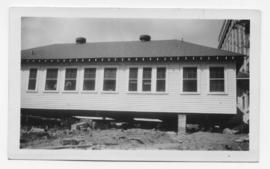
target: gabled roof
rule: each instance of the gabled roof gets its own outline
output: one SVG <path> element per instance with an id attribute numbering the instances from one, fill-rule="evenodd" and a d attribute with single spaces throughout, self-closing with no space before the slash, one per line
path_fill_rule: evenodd
<path id="1" fill-rule="evenodd" d="M 158 40 L 154 41 L 144 42 L 139 41 L 111 42 L 102 42 L 79 44 L 56 44 L 40 47 L 24 50 L 22 50 L 21 55 L 22 59 L 63 59 L 86 58 L 121 58 L 144 57 L 167 57 L 186 56 L 184 57 L 193 56 L 243 56 L 243 55 L 222 50 L 203 46 L 183 41 L 175 40 Z"/>

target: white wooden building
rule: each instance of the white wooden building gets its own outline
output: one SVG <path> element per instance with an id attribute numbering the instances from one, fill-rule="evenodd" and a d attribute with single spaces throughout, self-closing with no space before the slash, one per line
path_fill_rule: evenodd
<path id="1" fill-rule="evenodd" d="M 22 111 L 30 111 L 34 112 L 43 111 L 45 112 L 54 111 L 54 113 L 67 112 L 79 113 L 84 112 L 84 115 L 96 115 L 100 113 L 109 117 L 115 113 L 123 113 L 120 115 L 126 115 L 131 114 L 134 116 L 146 117 L 161 114 L 158 118 L 166 117 L 173 114 L 178 120 L 178 130 L 183 131 L 186 124 L 186 115 L 191 114 L 236 114 L 236 73 L 243 60 L 243 55 L 177 40 L 165 40 L 151 41 L 150 36 L 145 35 L 140 37 L 140 41 L 86 43 L 86 38 L 77 38 L 76 43 L 70 44 L 57 44 L 24 50 L 22 51 L 21 70 L 21 105 Z"/>

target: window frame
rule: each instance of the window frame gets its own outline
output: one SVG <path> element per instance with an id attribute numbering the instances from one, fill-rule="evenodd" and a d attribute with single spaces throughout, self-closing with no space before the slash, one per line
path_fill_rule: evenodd
<path id="1" fill-rule="evenodd" d="M 79 72 L 80 74 L 80 70 L 79 66 L 66 66 L 68 67 L 64 67 L 63 70 L 63 81 L 62 86 L 63 84 L 62 92 L 65 93 L 72 93 L 76 92 L 74 93 L 78 92 L 78 84 L 79 86 L 78 81 L 78 77 L 80 76 Z M 75 89 L 76 90 L 65 90 L 66 73 L 66 71 L 67 69 L 75 69 L 77 70 L 76 75 L 76 81 L 75 86 L 76 84 Z"/>
<path id="2" fill-rule="evenodd" d="M 37 67 L 29 67 L 27 70 L 27 75 L 28 79 L 26 89 L 27 92 L 32 93 L 37 93 L 38 91 L 38 82 L 39 68 Z M 29 88 L 30 74 L 30 70 L 32 69 L 37 69 L 36 78 L 35 90 L 30 90 Z"/>
<path id="3" fill-rule="evenodd" d="M 145 65 L 141 65 L 135 64 L 137 65 L 129 65 L 125 67 L 126 76 L 128 80 L 126 80 L 126 85 L 125 83 L 126 88 L 126 92 L 127 94 L 142 95 L 168 95 L 168 82 L 169 76 L 168 71 L 169 73 L 168 65 L 159 64 L 151 65 L 143 64 Z M 165 87 L 165 91 L 156 92 L 156 84 L 157 68 L 159 67 L 166 68 L 166 72 Z M 136 91 L 130 91 L 128 90 L 129 80 L 129 68 L 138 68 L 138 87 L 137 85 L 138 90 Z M 151 81 L 151 91 L 142 91 L 143 73 L 143 68 L 147 68 L 151 67 L 152 68 Z"/>
<path id="4" fill-rule="evenodd" d="M 140 70 L 141 68 L 138 66 L 131 66 L 126 69 L 128 69 L 128 73 L 127 78 L 128 76 L 127 85 L 127 92 L 132 93 L 136 93 L 141 92 L 139 90 L 141 89 L 139 87 L 140 83 L 139 85 L 140 80 L 139 82 L 140 74 L 139 76 Z M 130 75 L 130 69 L 132 68 L 137 68 L 137 90 L 135 91 L 130 91 L 129 89 Z"/>
<path id="5" fill-rule="evenodd" d="M 197 95 L 201 94 L 201 85 L 200 81 L 201 73 L 201 69 L 200 65 L 196 64 L 187 64 L 183 65 L 180 65 L 180 81 L 181 85 L 179 86 L 181 87 L 180 92 L 181 90 L 180 94 L 185 95 Z M 197 68 L 197 91 L 185 91 L 183 90 L 184 80 L 184 68 Z"/>
<path id="6" fill-rule="evenodd" d="M 99 70 L 97 66 L 83 66 L 82 69 L 82 75 L 80 76 L 82 80 L 81 81 L 81 87 L 80 89 L 81 93 L 97 93 L 98 85 L 98 70 Z M 95 79 L 95 89 L 93 90 L 85 90 L 83 89 L 84 83 L 84 79 L 85 81 L 84 77 L 85 69 L 86 69 L 88 68 L 92 68 L 96 69 L 95 76 L 96 74 Z"/>
<path id="7" fill-rule="evenodd" d="M 144 66 L 140 69 L 142 69 L 141 73 L 142 71 L 141 78 L 141 85 L 140 83 L 141 87 L 141 91 L 139 92 L 146 93 L 153 93 L 155 91 L 154 88 L 155 85 L 153 84 L 154 80 L 153 78 L 154 78 L 153 74 L 154 76 L 154 67 L 152 66 Z M 143 72 L 144 68 L 151 68 L 151 80 L 150 78 L 151 82 L 151 87 L 150 85 L 151 89 L 151 90 L 148 91 L 144 91 L 143 88 L 143 82 L 144 78 L 143 77 Z"/>
<path id="8" fill-rule="evenodd" d="M 61 75 L 61 71 L 59 70 L 62 68 L 55 66 L 47 66 L 46 68 L 45 66 L 44 77 L 45 75 L 44 79 L 44 83 L 42 84 L 44 84 L 43 88 L 43 92 L 46 93 L 57 93 L 59 92 L 60 80 L 61 79 L 59 79 Z M 57 82 L 56 86 L 56 90 L 46 90 L 46 86 L 47 74 L 48 69 L 57 69 L 57 79 L 56 77 Z"/>
<path id="9" fill-rule="evenodd" d="M 227 88 L 227 65 L 221 64 L 210 64 L 209 66 L 208 64 L 207 71 L 208 71 L 207 74 L 207 83 L 208 95 L 226 95 L 228 94 L 227 91 L 228 93 Z M 224 91 L 210 91 L 210 68 L 212 67 L 223 67 L 224 69 Z"/>
<path id="10" fill-rule="evenodd" d="M 155 92 L 160 93 L 166 93 L 167 92 L 167 88 L 168 84 L 167 86 L 168 76 L 168 71 L 167 66 L 156 66 L 155 69 Z M 157 77 L 158 73 L 157 69 L 158 71 L 158 68 L 165 68 L 165 78 L 161 80 L 165 80 L 165 90 L 163 91 L 157 91 L 157 81 L 161 79 L 158 79 Z"/>
<path id="11" fill-rule="evenodd" d="M 110 66 L 105 66 L 101 67 L 101 71 L 102 69 L 101 74 L 102 77 L 101 80 L 102 78 L 101 83 L 102 84 L 101 87 L 102 85 L 101 93 L 106 94 L 114 94 L 118 93 L 118 89 L 119 77 L 119 66 L 116 66 L 112 65 Z M 116 82 L 115 91 L 108 91 L 104 90 L 104 81 L 105 69 L 107 68 L 116 68 L 116 79 L 115 77 Z"/>

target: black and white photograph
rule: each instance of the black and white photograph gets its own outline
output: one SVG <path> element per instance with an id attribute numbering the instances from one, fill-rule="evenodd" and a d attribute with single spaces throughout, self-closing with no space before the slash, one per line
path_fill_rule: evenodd
<path id="1" fill-rule="evenodd" d="M 18 149 L 23 151 L 39 150 L 47 153 L 66 150 L 91 152 L 116 150 L 127 151 L 135 150 L 152 151 L 192 152 L 196 151 L 205 152 L 247 152 L 251 151 L 250 142 L 253 138 L 250 135 L 250 114 L 255 113 L 250 110 L 250 67 L 250 58 L 255 56 L 250 55 L 251 33 L 251 22 L 250 18 L 153 18 L 125 18 L 67 16 L 20 16 L 20 26 L 20 57 L 18 61 L 20 65 L 19 86 L 20 93 L 19 118 L 19 132 Z"/>

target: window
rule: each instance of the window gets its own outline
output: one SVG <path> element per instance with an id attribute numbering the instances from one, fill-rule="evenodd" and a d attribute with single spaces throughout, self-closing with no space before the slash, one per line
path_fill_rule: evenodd
<path id="1" fill-rule="evenodd" d="M 224 85 L 224 67 L 210 67 L 210 92 L 224 92 L 225 88 Z"/>
<path id="2" fill-rule="evenodd" d="M 47 69 L 46 80 L 45 86 L 45 90 L 57 90 L 57 84 L 58 70 L 57 68 L 53 68 L 51 69 Z"/>
<path id="3" fill-rule="evenodd" d="M 143 68 L 143 76 L 142 87 L 142 91 L 151 91 L 151 82 L 152 72 L 152 68 Z"/>
<path id="4" fill-rule="evenodd" d="M 29 79 L 28 86 L 28 90 L 36 90 L 36 85 L 37 73 L 37 69 L 30 69 L 29 72 Z"/>
<path id="5" fill-rule="evenodd" d="M 197 68 L 195 67 L 184 67 L 183 70 L 183 92 L 197 92 Z"/>
<path id="6" fill-rule="evenodd" d="M 137 87 L 138 75 L 138 68 L 130 68 L 129 71 L 129 89 L 127 90 L 132 91 L 137 91 Z"/>
<path id="7" fill-rule="evenodd" d="M 116 70 L 118 69 L 114 68 L 105 68 L 104 71 L 104 79 L 103 90 L 106 91 L 115 91 L 116 89 Z"/>
<path id="8" fill-rule="evenodd" d="M 76 90 L 76 83 L 77 73 L 77 69 L 75 68 L 67 68 L 65 72 L 65 79 L 64 90 L 70 91 L 75 90 Z"/>
<path id="9" fill-rule="evenodd" d="M 95 90 L 95 84 L 96 72 L 96 68 L 85 68 L 84 71 L 84 79 L 83 86 L 83 90 L 91 90 L 89 91 L 93 90 L 91 91 Z"/>
<path id="10" fill-rule="evenodd" d="M 165 91 L 166 85 L 166 68 L 157 68 L 157 76 L 156 87 L 156 91 Z"/>

